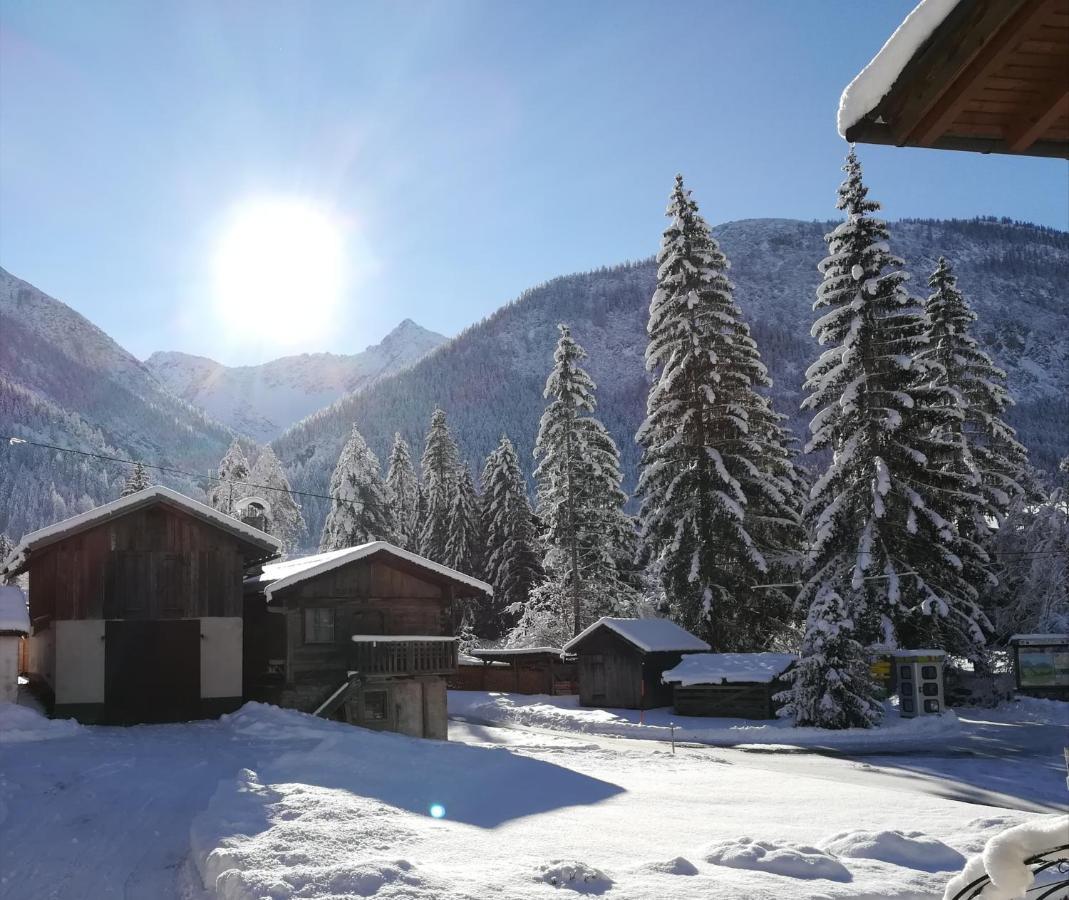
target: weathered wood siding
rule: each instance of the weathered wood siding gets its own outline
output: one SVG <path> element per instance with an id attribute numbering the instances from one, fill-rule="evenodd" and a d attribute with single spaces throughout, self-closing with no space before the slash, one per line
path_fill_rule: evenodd
<path id="1" fill-rule="evenodd" d="M 785 689 L 787 685 L 780 680 L 770 683 L 703 684 L 684 687 L 676 686 L 674 690 L 674 708 L 678 714 L 688 716 L 717 717 L 753 719 L 774 719 L 779 705 L 773 698 L 775 694 Z"/>
<path id="2" fill-rule="evenodd" d="M 135 510 L 34 552 L 29 563 L 31 618 L 35 620 L 122 619 L 170 619 L 241 615 L 244 560 L 239 542 L 233 536 L 172 507 L 160 505 Z"/>
<path id="3" fill-rule="evenodd" d="M 580 702 L 583 706 L 644 709 L 670 705 L 672 701 L 672 689 L 661 682 L 663 672 L 677 665 L 684 655 L 680 652 L 645 653 L 608 628 L 602 627 L 589 635 L 575 650 L 577 657 Z"/>

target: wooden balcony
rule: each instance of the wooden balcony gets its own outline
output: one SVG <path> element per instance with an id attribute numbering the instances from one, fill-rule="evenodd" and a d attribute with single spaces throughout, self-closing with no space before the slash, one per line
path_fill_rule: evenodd
<path id="1" fill-rule="evenodd" d="M 412 635 L 353 635 L 351 639 L 353 643 L 350 665 L 350 670 L 363 676 L 451 675 L 457 670 L 458 645 L 455 637 Z"/>

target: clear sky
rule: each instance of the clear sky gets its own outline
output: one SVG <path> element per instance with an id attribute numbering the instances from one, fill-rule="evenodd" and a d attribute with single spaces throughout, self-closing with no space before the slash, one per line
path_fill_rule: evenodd
<path id="1" fill-rule="evenodd" d="M 657 247 L 673 175 L 682 170 L 710 222 L 756 217 L 831 218 L 845 148 L 834 127 L 839 94 L 911 9 L 911 0 L 760 0 L 525 2 L 321 2 L 68 2 L 0 0 L 0 265 L 78 309 L 141 358 L 158 349 L 179 349 L 238 364 L 304 351 L 356 352 L 406 317 L 450 335 L 552 276 L 651 255 Z M 888 217 L 1001 215 L 1068 228 L 1066 162 L 862 146 L 867 178 Z M 291 253 L 264 223 L 309 221 Z M 262 308 L 267 323 L 242 325 Z"/>

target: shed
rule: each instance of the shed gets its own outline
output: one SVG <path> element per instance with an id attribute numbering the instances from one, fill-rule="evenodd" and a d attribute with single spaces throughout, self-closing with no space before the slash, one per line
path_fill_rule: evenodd
<path id="1" fill-rule="evenodd" d="M 838 114 L 839 134 L 852 142 L 1049 157 L 1069 157 L 1069 7 L 1064 0 L 922 0 L 843 93 Z"/>
<path id="2" fill-rule="evenodd" d="M 20 673 L 20 649 L 23 641 L 30 632 L 30 623 L 26 597 L 18 586 L 0 584 L 0 701 L 16 702 L 18 687 L 18 677 Z"/>
<path id="3" fill-rule="evenodd" d="M 1034 696 L 1065 700 L 1069 700 L 1069 634 L 1018 634 L 1012 636 L 1009 642 L 1013 658 L 1016 687 L 1019 692 Z"/>
<path id="4" fill-rule="evenodd" d="M 768 653 L 700 653 L 688 655 L 674 668 L 664 673 L 663 682 L 672 686 L 674 708 L 679 715 L 755 719 L 772 719 L 781 705 L 774 697 L 789 686 L 781 677 L 798 661 L 795 654 Z"/>
<path id="5" fill-rule="evenodd" d="M 577 670 L 574 658 L 564 657 L 561 648 L 543 647 L 525 648 L 473 649 L 468 654 L 470 662 L 461 666 L 450 686 L 457 689 L 507 692 L 532 695 L 537 694 L 562 695 L 578 693 Z"/>
<path id="6" fill-rule="evenodd" d="M 446 737 L 446 678 L 457 670 L 458 599 L 491 596 L 489 584 L 383 541 L 375 542 L 271 564 L 246 579 L 244 615 L 246 637 L 243 663 L 248 697 L 377 729 L 442 739 Z"/>
<path id="7" fill-rule="evenodd" d="M 672 701 L 671 688 L 663 684 L 661 677 L 665 671 L 677 665 L 685 654 L 710 650 L 707 643 L 669 620 L 652 618 L 646 619 L 603 617 L 582 632 L 565 645 L 564 652 L 577 657 L 580 704 L 584 706 L 639 709 L 646 709 L 669 705 Z"/>
<path id="8" fill-rule="evenodd" d="M 28 573 L 31 628 L 28 674 L 52 695 L 55 713 L 90 722 L 126 723 L 182 720 L 214 715 L 236 708 L 242 701 L 242 579 L 247 568 L 278 555 L 278 540 L 166 487 L 152 486 L 25 536 L 0 569 L 0 579 Z"/>

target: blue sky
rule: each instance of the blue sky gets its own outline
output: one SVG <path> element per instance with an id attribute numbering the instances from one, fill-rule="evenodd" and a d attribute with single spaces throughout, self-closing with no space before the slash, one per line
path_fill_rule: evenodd
<path id="1" fill-rule="evenodd" d="M 139 357 L 158 349 L 181 349 L 232 363 L 259 362 L 287 352 L 361 350 L 406 317 L 451 335 L 545 278 L 655 253 L 674 173 L 682 170 L 706 217 L 713 222 L 764 216 L 830 218 L 845 147 L 834 129 L 838 95 L 909 11 L 912 2 L 709 0 L 690 2 L 253 2 L 63 3 L 0 1 L 0 265 L 81 311 Z M 297 330 L 283 319 L 243 330 L 218 314 L 217 250 L 235 216 L 266 198 L 282 197 L 323 212 L 342 237 L 346 262 L 342 294 L 326 328 L 294 345 Z M 889 217 L 995 214 L 1068 228 L 1065 162 L 863 146 L 866 177 Z M 295 297 L 293 309 L 316 305 L 315 297 Z"/>

